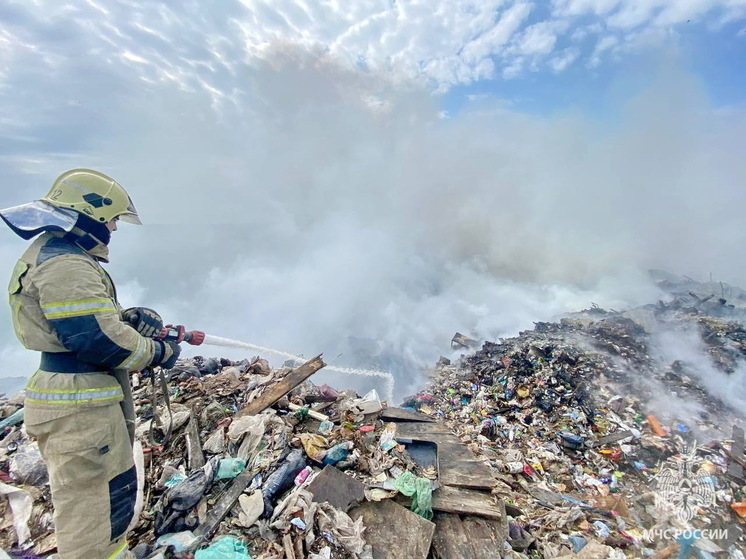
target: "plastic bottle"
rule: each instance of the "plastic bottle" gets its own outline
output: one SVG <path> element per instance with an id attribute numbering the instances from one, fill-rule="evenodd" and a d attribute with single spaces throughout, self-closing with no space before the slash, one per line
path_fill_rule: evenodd
<path id="1" fill-rule="evenodd" d="M 295 478 L 294 483 L 297 487 L 298 486 L 304 483 L 312 471 L 311 466 L 307 466 L 299 472 Z"/>

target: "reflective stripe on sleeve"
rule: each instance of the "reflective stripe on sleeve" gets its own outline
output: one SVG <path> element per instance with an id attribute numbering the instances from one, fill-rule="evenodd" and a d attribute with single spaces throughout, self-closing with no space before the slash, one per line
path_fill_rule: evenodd
<path id="1" fill-rule="evenodd" d="M 145 353 L 147 347 L 147 343 L 145 337 L 139 337 L 138 341 L 138 345 L 135 351 L 132 352 L 128 358 L 124 360 L 118 368 L 125 369 L 129 371 L 134 363 L 136 363 Z"/>
<path id="2" fill-rule="evenodd" d="M 58 302 L 49 303 L 41 307 L 45 317 L 49 320 L 59 318 L 64 318 L 104 312 L 117 312 L 116 307 L 111 299 L 105 298 L 91 298 L 79 300 Z"/>

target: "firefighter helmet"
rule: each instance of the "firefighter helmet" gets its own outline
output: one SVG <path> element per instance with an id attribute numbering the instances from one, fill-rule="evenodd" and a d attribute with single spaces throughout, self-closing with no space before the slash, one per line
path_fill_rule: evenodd
<path id="1" fill-rule="evenodd" d="M 105 223 L 117 218 L 129 223 L 141 224 L 138 214 L 129 196 L 122 186 L 113 179 L 105 174 L 91 169 L 73 169 L 63 173 L 55 180 L 49 192 L 42 200 L 61 208 L 71 209 L 89 217 L 97 222 Z"/>

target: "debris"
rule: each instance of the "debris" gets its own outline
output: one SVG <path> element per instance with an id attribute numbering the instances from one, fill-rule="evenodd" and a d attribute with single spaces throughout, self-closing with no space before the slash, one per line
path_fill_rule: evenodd
<path id="1" fill-rule="evenodd" d="M 13 517 L 13 523 L 17 536 L 18 548 L 25 549 L 32 545 L 30 532 L 28 524 L 30 520 L 32 512 L 33 500 L 30 494 L 22 489 L 0 482 L 0 494 L 6 496 L 10 505 Z"/>
<path id="2" fill-rule="evenodd" d="M 196 550 L 196 557 L 359 559 L 399 557 L 534 559 L 540 557 L 670 557 L 691 552 L 700 557 L 742 557 L 746 494 L 743 477 L 743 412 L 711 392 L 714 384 L 746 366 L 746 336 L 738 291 L 723 305 L 688 281 L 672 301 L 628 311 L 608 311 L 596 306 L 510 338 L 468 347 L 469 337 L 455 339 L 467 345 L 465 355 L 436 363 L 428 384 L 394 408 L 374 391 L 363 394 L 311 383 L 310 376 L 324 365 L 319 357 L 295 369 L 285 366 L 273 371 L 259 356 L 241 361 L 199 357 L 183 359 L 166 375 L 164 400 L 172 403 L 171 437 L 166 445 L 147 439 L 154 415 L 168 416 L 167 409 L 153 408 L 147 373 L 133 374 L 137 444 L 144 443 L 138 468 L 141 510 L 133 521 L 129 538 L 139 558 L 186 559 Z M 0 499 L 0 546 L 17 557 L 46 556 L 55 550 L 50 494 L 35 446 L 23 430 L 23 398 L 0 400 L 0 483 L 27 504 L 19 517 L 8 499 Z M 712 364 L 706 386 L 698 378 L 695 363 L 657 356 L 652 331 L 665 328 L 692 331 L 700 337 Z M 649 535 L 684 525 L 728 537 L 675 542 Z M 662 494 L 674 507 L 661 507 Z"/>
<path id="3" fill-rule="evenodd" d="M 170 533 L 162 535 L 156 540 L 155 545 L 156 548 L 165 547 L 169 547 L 176 553 L 186 552 L 198 544 L 199 540 L 190 530 L 177 533 Z"/>
<path id="4" fill-rule="evenodd" d="M 369 502 L 353 509 L 349 514 L 353 519 L 360 520 L 366 528 L 365 535 L 368 542 L 371 546 L 373 559 L 427 559 L 435 529 L 433 523 L 409 511 L 405 508 L 389 500 L 378 502 Z"/>
<path id="5" fill-rule="evenodd" d="M 351 441 L 347 441 L 338 444 L 326 451 L 322 460 L 322 463 L 328 465 L 334 465 L 346 459 L 354 445 Z"/>
<path id="6" fill-rule="evenodd" d="M 245 470 L 234 479 L 229 489 L 209 512 L 205 521 L 198 526 L 195 530 L 195 534 L 205 539 L 211 536 L 239 498 L 244 490 L 249 484 L 253 476 L 251 471 Z"/>
<path id="7" fill-rule="evenodd" d="M 270 407 L 289 392 L 307 379 L 325 365 L 320 355 L 293 370 L 280 380 L 266 387 L 264 392 L 235 414 L 235 418 L 239 418 L 245 415 L 250 415 L 257 414 Z"/>
<path id="8" fill-rule="evenodd" d="M 432 489 L 430 480 L 418 477 L 407 470 L 395 479 L 393 485 L 397 489 L 404 495 L 412 498 L 411 510 L 426 519 L 431 520 L 433 515 L 432 508 Z"/>
<path id="9" fill-rule="evenodd" d="M 194 555 L 194 559 L 251 559 L 246 547 L 241 541 L 233 537 L 227 536 L 220 539 L 208 547 L 203 549 L 197 550 Z"/>
<path id="10" fill-rule="evenodd" d="M 42 486 L 48 482 L 48 472 L 40 453 L 38 446 L 35 442 L 31 442 L 22 446 L 14 453 L 10 463 L 9 473 L 14 480 L 23 485 Z"/>
<path id="11" fill-rule="evenodd" d="M 435 524 L 435 530 L 432 543 L 432 555 L 434 559 L 492 559 L 501 556 L 497 554 L 504 552 L 504 544 L 506 537 L 499 523 L 485 519 L 452 514 L 436 513 L 433 520 Z M 503 557 L 514 557 L 514 555 L 503 555 Z"/>
<path id="12" fill-rule="evenodd" d="M 743 465 L 744 457 L 744 430 L 734 425 L 733 428 L 733 442 L 729 456 L 731 459 L 728 466 L 728 474 L 740 480 L 744 480 L 744 469 Z"/>
<path id="13" fill-rule="evenodd" d="M 24 417 L 24 408 L 20 408 L 12 414 L 4 419 L 0 421 L 0 429 L 3 429 L 7 427 L 11 427 L 17 425 L 23 421 Z"/>
<path id="14" fill-rule="evenodd" d="M 248 528 L 252 526 L 262 515 L 264 508 L 264 502 L 261 490 L 255 490 L 249 496 L 243 493 L 239 495 L 238 501 L 241 509 L 239 516 L 239 522 L 243 527 Z"/>
<path id="15" fill-rule="evenodd" d="M 239 475 L 246 467 L 246 460 L 239 458 L 225 458 L 219 461 L 216 475 L 216 479 L 232 479 Z"/>
<path id="16" fill-rule="evenodd" d="M 478 348 L 480 344 L 478 341 L 468 337 L 458 332 L 455 333 L 451 341 L 451 348 L 454 349 L 460 348 L 465 349 L 469 349 Z"/>
<path id="17" fill-rule="evenodd" d="M 311 482 L 308 486 L 308 490 L 313 494 L 315 502 L 327 502 L 342 511 L 347 512 L 354 505 L 361 502 L 365 499 L 364 493 L 365 485 L 361 482 L 353 477 L 342 472 L 333 466 L 327 465 Z"/>
<path id="18" fill-rule="evenodd" d="M 306 465 L 306 461 L 301 450 L 297 449 L 291 452 L 285 459 L 281 466 L 268 478 L 263 487 L 263 494 L 265 505 L 264 516 L 270 516 L 274 507 L 273 504 L 275 495 L 283 492 L 293 486 L 295 477 Z"/>
<path id="19" fill-rule="evenodd" d="M 432 506 L 433 510 L 458 514 L 480 516 L 497 520 L 505 520 L 505 515 L 497 504 L 495 499 L 491 494 L 479 491 L 444 486 L 443 485 L 432 493 Z"/>
<path id="20" fill-rule="evenodd" d="M 321 422 L 328 421 L 329 417 L 325 415 L 310 409 L 306 405 L 306 407 L 291 403 L 288 406 L 289 410 L 296 411 L 306 410 L 305 413 L 311 418 Z"/>
<path id="21" fill-rule="evenodd" d="M 188 463 L 190 470 L 201 468 L 205 465 L 205 460 L 200 441 L 199 434 L 198 419 L 192 415 L 187 426 L 186 437 Z"/>
<path id="22" fill-rule="evenodd" d="M 650 414 L 646 416 L 650 427 L 654 434 L 661 437 L 667 436 L 665 431 L 658 420 L 655 415 Z"/>

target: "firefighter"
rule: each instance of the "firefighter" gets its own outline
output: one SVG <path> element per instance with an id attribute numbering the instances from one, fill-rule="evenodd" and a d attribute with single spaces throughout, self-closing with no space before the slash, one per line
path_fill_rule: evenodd
<path id="1" fill-rule="evenodd" d="M 116 559 L 130 557 L 125 534 L 133 517 L 137 490 L 137 477 L 133 459 L 134 411 L 128 373 L 150 366 L 172 367 L 180 354 L 179 344 L 153 339 L 164 325 L 156 312 L 146 308 L 122 309 L 118 304 L 114 284 L 100 263 L 108 261 L 108 244 L 118 222 L 141 223 L 137 212 L 125 189 L 112 178 L 92 169 L 73 169 L 58 176 L 45 198 L 0 211 L 0 218 L 25 241 L 37 237 L 14 266 L 9 286 L 9 299 L 15 332 L 25 348 L 41 352 L 41 364 L 26 386 L 25 421 L 28 434 L 35 437 L 49 473 L 59 557 L 63 559 Z"/>

